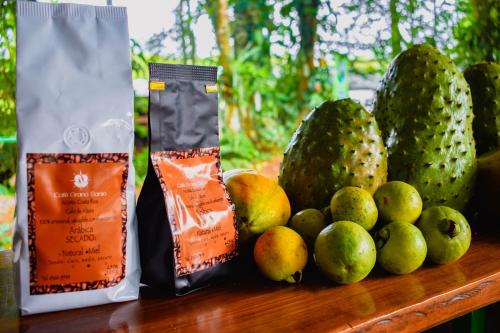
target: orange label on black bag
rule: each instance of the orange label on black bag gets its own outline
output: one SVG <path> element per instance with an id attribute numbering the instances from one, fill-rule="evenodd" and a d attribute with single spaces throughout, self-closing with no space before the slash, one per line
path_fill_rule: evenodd
<path id="1" fill-rule="evenodd" d="M 220 174 L 219 148 L 202 148 L 182 151 L 164 152 L 153 152 L 151 158 L 164 193 L 168 216 L 173 237 L 176 275 L 181 276 L 203 270 L 232 259 L 236 254 L 237 231 L 235 221 L 234 211 Z"/>
<path id="2" fill-rule="evenodd" d="M 30 261 L 30 294 L 42 294 L 97 289 L 114 286 L 125 277 L 126 226 L 127 216 L 126 186 L 128 174 L 128 153 L 118 154 L 27 154 L 28 196 L 28 222 Z"/>

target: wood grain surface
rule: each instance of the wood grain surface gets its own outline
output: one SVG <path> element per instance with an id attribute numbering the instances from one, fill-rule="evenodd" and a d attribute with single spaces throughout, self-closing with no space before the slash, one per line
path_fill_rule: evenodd
<path id="1" fill-rule="evenodd" d="M 359 283 L 347 286 L 336 285 L 321 277 L 313 267 L 306 271 L 303 283 L 294 285 L 268 282 L 256 273 L 250 264 L 240 269 L 240 275 L 224 283 L 178 298 L 162 295 L 148 288 L 141 289 L 141 299 L 137 301 L 23 317 L 8 331 L 35 332 L 156 332 L 283 332 L 409 332 L 420 331 L 500 300 L 500 237 L 494 234 L 474 235 L 472 245 L 465 257 L 452 265 L 438 266 L 427 263 L 413 274 L 402 276 L 389 275 L 376 268 L 367 279 Z"/>

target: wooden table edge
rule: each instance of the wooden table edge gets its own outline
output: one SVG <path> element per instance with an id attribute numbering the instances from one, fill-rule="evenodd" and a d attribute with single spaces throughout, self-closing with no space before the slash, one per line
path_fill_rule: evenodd
<path id="1" fill-rule="evenodd" d="M 358 333 L 371 332 L 388 332 L 386 331 L 411 332 L 422 331 L 456 318 L 493 303 L 500 301 L 500 271 L 488 276 L 484 277 L 461 287 L 429 298 L 417 303 L 378 317 L 358 325 L 353 325 L 346 323 L 351 327 L 343 332 L 354 332 Z"/>

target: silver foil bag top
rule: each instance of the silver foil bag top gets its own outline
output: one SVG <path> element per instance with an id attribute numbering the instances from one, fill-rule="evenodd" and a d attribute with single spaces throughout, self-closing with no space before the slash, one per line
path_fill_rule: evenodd
<path id="1" fill-rule="evenodd" d="M 133 155 L 134 140 L 133 123 L 133 94 L 126 8 L 107 6 L 101 7 L 67 4 L 55 4 L 17 1 L 17 115 L 19 151 L 17 177 L 17 219 L 15 227 L 13 248 L 18 302 L 22 314 L 45 312 L 137 299 L 138 295 L 140 272 L 136 230 Z"/>

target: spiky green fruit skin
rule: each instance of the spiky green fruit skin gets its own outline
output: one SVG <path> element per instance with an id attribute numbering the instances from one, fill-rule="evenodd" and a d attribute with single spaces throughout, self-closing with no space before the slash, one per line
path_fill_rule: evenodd
<path id="1" fill-rule="evenodd" d="M 488 152 L 500 146 L 500 65 L 493 62 L 483 62 L 469 67 L 464 71 L 464 75 L 470 87 L 472 96 L 474 118 L 473 123 L 474 136 L 476 143 L 476 149 L 478 155 Z"/>
<path id="2" fill-rule="evenodd" d="M 345 186 L 358 186 L 373 194 L 377 187 L 387 181 L 387 155 L 377 123 L 373 115 L 366 111 L 362 105 L 350 99 L 343 99 L 335 101 L 327 101 L 309 113 L 295 132 L 286 150 L 280 170 L 279 183 L 283 188 L 289 198 L 293 211 L 299 211 L 308 208 L 320 209 L 328 205 L 332 196 L 336 191 Z"/>
<path id="3" fill-rule="evenodd" d="M 416 45 L 401 53 L 393 60 L 380 85 L 374 106 L 374 113 L 378 122 L 388 150 L 388 180 L 400 180 L 413 185 L 421 195 L 424 208 L 436 205 L 445 205 L 462 211 L 471 199 L 476 171 L 475 146 L 472 130 L 472 105 L 469 87 L 462 74 L 450 59 L 431 46 L 423 44 Z"/>

